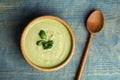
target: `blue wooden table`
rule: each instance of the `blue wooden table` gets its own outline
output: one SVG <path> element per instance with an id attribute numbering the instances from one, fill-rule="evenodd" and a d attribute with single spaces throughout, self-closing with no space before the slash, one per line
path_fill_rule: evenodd
<path id="1" fill-rule="evenodd" d="M 85 68 L 83 75 L 82 80 L 120 80 L 120 0 L 0 0 L 0 80 L 75 80 L 76 74 L 80 63 L 81 57 L 85 49 L 85 45 L 87 41 L 88 36 L 88 32 L 85 25 L 86 16 L 93 10 L 98 9 L 102 11 L 104 15 L 105 19 L 105 22 L 103 30 L 98 34 L 96 34 L 93 38 Z M 54 72 L 45 72 L 39 71 L 33 68 L 29 65 L 27 63 L 24 59 L 21 53 L 19 45 L 20 43 L 20 37 L 22 32 L 24 28 L 28 23 L 28 22 L 37 17 L 43 15 L 53 15 L 61 18 L 65 20 L 71 27 L 74 32 L 76 40 L 76 49 L 74 55 L 71 60 L 66 66 L 59 70 Z"/>

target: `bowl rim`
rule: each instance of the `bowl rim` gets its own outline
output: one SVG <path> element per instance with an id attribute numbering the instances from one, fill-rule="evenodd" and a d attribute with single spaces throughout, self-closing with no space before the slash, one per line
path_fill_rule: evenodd
<path id="1" fill-rule="evenodd" d="M 27 62 L 27 63 L 33 67 L 34 68 L 41 71 L 45 71 L 50 72 L 51 71 L 55 71 L 65 66 L 71 59 L 74 53 L 75 47 L 75 39 L 74 34 L 72 30 L 68 24 L 62 19 L 55 16 L 49 15 L 45 15 L 47 16 L 41 16 L 34 19 L 28 23 L 28 24 L 24 29 L 21 36 L 20 45 L 21 51 L 24 58 Z M 69 54 L 65 60 L 60 64 L 54 67 L 49 68 L 41 67 L 31 62 L 27 56 L 23 47 L 24 45 L 25 37 L 27 33 L 28 30 L 29 32 L 28 28 L 29 30 L 32 26 L 33 25 L 37 23 L 39 21 L 44 19 L 52 19 L 57 21 L 63 24 L 67 29 L 68 30 L 71 37 L 72 44 L 71 42 L 72 46 L 71 44 L 71 50 Z"/>

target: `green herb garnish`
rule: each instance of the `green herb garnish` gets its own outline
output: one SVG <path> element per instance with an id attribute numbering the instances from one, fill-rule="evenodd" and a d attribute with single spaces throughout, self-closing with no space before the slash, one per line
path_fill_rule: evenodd
<path id="1" fill-rule="evenodd" d="M 49 41 L 43 43 L 43 47 L 44 49 L 48 49 L 52 48 L 53 44 L 53 40 L 49 40 Z"/>
<path id="2" fill-rule="evenodd" d="M 48 49 L 52 48 L 54 42 L 52 41 L 54 40 L 47 40 L 47 36 L 44 30 L 40 30 L 39 35 L 42 40 L 37 41 L 36 44 L 39 46 L 43 46 L 44 49 Z"/>
<path id="3" fill-rule="evenodd" d="M 44 41 L 43 40 L 39 40 L 39 42 L 38 40 L 36 44 L 39 46 L 41 46 L 42 45 Z"/>
<path id="4" fill-rule="evenodd" d="M 46 39 L 47 37 L 47 36 L 44 30 L 41 30 L 39 34 L 39 35 L 41 39 Z"/>

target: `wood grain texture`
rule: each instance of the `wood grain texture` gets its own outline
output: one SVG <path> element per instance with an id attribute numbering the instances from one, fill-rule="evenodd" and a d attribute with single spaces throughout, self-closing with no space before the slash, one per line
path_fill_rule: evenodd
<path id="1" fill-rule="evenodd" d="M 82 79 L 83 80 L 120 80 L 120 0 L 72 0 L 74 1 L 68 0 L 0 0 L 0 80 L 56 80 L 56 76 L 58 80 L 75 80 L 76 74 L 78 69 L 77 69 L 79 64 L 84 50 L 88 35 L 88 31 L 86 29 L 85 22 L 86 18 L 90 11 L 94 9 L 98 9 L 102 11 L 104 15 L 105 19 L 104 29 L 99 33 L 101 34 L 96 34 L 93 39 L 89 52 L 89 53 L 85 67 L 84 73 Z M 37 17 L 44 15 L 54 15 L 59 17 L 65 20 L 71 27 L 74 32 L 76 39 L 76 49 L 74 55 L 72 59 L 66 66 L 59 70 L 54 72 L 41 72 L 34 69 L 30 66 L 26 62 L 21 54 L 19 44 L 21 34 L 25 26 L 33 19 Z"/>

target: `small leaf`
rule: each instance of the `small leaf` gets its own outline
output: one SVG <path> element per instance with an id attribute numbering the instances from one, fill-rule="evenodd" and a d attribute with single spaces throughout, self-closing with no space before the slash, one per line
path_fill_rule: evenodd
<path id="1" fill-rule="evenodd" d="M 41 39 L 46 39 L 47 37 L 47 36 L 44 30 L 40 30 L 40 31 L 39 35 Z"/>
<path id="2" fill-rule="evenodd" d="M 53 44 L 53 40 L 49 40 L 49 41 L 43 43 L 43 47 L 44 49 L 48 49 L 52 48 Z"/>
<path id="3" fill-rule="evenodd" d="M 39 46 L 41 46 L 42 45 L 44 41 L 43 40 L 39 40 L 39 42 L 38 40 L 36 44 Z"/>

